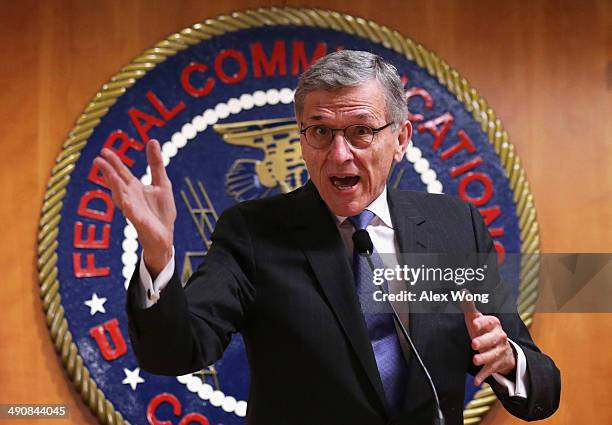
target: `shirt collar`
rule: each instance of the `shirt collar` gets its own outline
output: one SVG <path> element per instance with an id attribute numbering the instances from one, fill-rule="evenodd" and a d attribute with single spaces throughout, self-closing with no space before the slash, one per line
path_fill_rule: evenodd
<path id="1" fill-rule="evenodd" d="M 386 184 L 384 188 L 378 197 L 369 205 L 365 208 L 371 211 L 381 220 L 382 224 L 390 228 L 393 228 L 389 209 L 387 199 L 387 189 Z M 338 225 L 342 225 L 342 223 L 348 218 L 343 216 L 335 216 L 337 220 Z"/>

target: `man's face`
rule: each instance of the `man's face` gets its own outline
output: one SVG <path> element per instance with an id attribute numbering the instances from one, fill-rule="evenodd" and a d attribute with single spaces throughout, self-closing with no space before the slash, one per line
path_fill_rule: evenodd
<path id="1" fill-rule="evenodd" d="M 302 153 L 312 181 L 327 205 L 336 216 L 352 216 L 360 213 L 382 193 L 393 161 L 399 162 L 402 158 L 409 142 L 411 134 L 410 122 L 406 121 L 396 129 L 390 126 L 376 134 L 370 146 L 363 149 L 353 147 L 345 140 L 343 132 L 336 132 L 330 145 L 322 149 L 315 149 L 307 143 L 304 135 L 300 136 Z M 303 128 L 315 124 L 325 125 L 332 128 L 344 128 L 349 125 L 360 124 L 378 128 L 387 124 L 385 102 L 382 86 L 376 79 L 356 87 L 350 87 L 332 91 L 316 91 L 307 95 L 304 101 L 302 116 L 298 118 Z"/>

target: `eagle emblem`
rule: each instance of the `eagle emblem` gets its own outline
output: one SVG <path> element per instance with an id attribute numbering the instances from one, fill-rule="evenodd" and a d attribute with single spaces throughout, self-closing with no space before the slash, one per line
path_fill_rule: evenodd
<path id="1" fill-rule="evenodd" d="M 260 149 L 263 153 L 263 160 L 242 158 L 235 161 L 228 171 L 225 177 L 225 187 L 228 194 L 234 198 L 237 202 L 269 196 L 275 190 L 280 190 L 283 194 L 304 185 L 308 178 L 306 167 L 301 155 L 299 131 L 294 118 L 277 118 L 272 119 L 247 121 L 214 125 L 214 130 L 220 134 L 225 142 L 232 145 Z"/>

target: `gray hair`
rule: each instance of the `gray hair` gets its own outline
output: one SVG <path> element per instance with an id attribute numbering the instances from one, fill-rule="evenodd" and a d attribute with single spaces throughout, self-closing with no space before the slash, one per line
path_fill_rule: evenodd
<path id="1" fill-rule="evenodd" d="M 384 91 L 386 114 L 388 120 L 398 125 L 406 120 L 408 111 L 405 93 L 396 68 L 375 54 L 363 51 L 342 50 L 326 55 L 311 66 L 300 76 L 294 97 L 295 113 L 298 118 L 302 115 L 305 98 L 309 93 L 320 90 L 331 91 L 338 89 L 357 86 L 375 79 L 380 83 Z"/>

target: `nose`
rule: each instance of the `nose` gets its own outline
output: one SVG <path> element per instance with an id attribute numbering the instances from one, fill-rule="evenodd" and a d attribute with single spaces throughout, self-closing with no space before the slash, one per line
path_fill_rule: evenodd
<path id="1" fill-rule="evenodd" d="M 344 136 L 344 132 L 339 131 L 334 134 L 329 148 L 328 157 L 332 160 L 339 163 L 343 163 L 353 159 L 353 153 L 348 142 Z"/>

